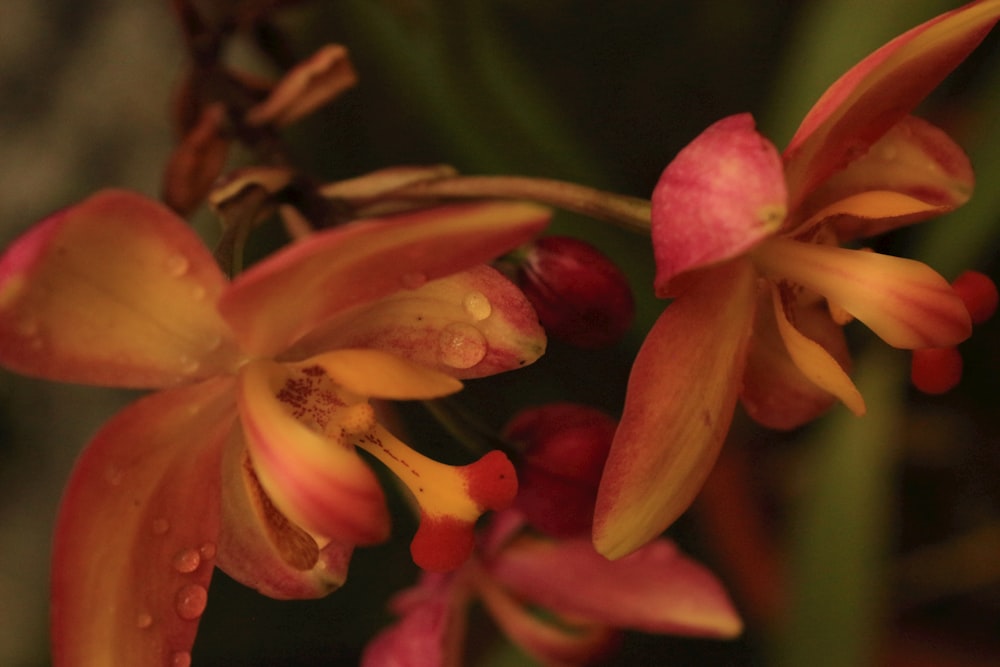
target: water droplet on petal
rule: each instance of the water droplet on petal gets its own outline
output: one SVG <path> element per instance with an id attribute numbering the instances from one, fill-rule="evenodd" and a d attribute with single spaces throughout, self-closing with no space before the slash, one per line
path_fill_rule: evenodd
<path id="1" fill-rule="evenodd" d="M 478 329 L 471 325 L 464 323 L 453 323 L 442 329 L 438 340 L 440 361 L 449 366 L 460 369 L 470 368 L 478 363 L 486 356 L 487 348 L 486 339 Z"/>
<path id="2" fill-rule="evenodd" d="M 195 620 L 201 616 L 207 604 L 207 590 L 203 586 L 196 584 L 191 584 L 181 588 L 177 593 L 175 599 L 175 608 L 177 613 L 182 619 L 189 620 Z"/>
<path id="3" fill-rule="evenodd" d="M 206 542 L 199 548 L 199 552 L 202 558 L 206 560 L 209 560 L 214 558 L 217 552 L 217 547 L 215 543 L 210 542 Z"/>
<path id="4" fill-rule="evenodd" d="M 191 294 L 193 299 L 197 301 L 203 300 L 206 296 L 206 289 L 199 285 L 197 285 L 192 288 Z"/>
<path id="5" fill-rule="evenodd" d="M 190 267 L 190 263 L 188 259 L 181 255 L 173 255 L 168 257 L 165 263 L 166 269 L 169 274 L 174 277 L 180 277 L 186 274 Z"/>
<path id="6" fill-rule="evenodd" d="M 106 468 L 104 476 L 107 483 L 113 486 L 117 486 L 121 484 L 123 477 L 123 471 L 119 466 L 112 464 Z"/>
<path id="7" fill-rule="evenodd" d="M 197 360 L 187 356 L 182 356 L 179 360 L 179 365 L 182 373 L 187 374 L 192 374 L 198 371 L 201 363 Z"/>
<path id="8" fill-rule="evenodd" d="M 137 615 L 136 624 L 139 629 L 145 629 L 150 627 L 153 623 L 153 619 L 151 615 L 147 612 L 142 612 Z"/>
<path id="9" fill-rule="evenodd" d="M 410 272 L 402 275 L 400 279 L 403 287 L 407 289 L 417 289 L 423 286 L 427 281 L 427 277 L 425 274 L 418 272 Z"/>
<path id="10" fill-rule="evenodd" d="M 31 338 L 37 336 L 40 328 L 37 320 L 31 318 L 27 318 L 20 321 L 17 326 L 17 330 L 20 335 L 26 338 Z"/>
<path id="11" fill-rule="evenodd" d="M 194 549 L 184 549 L 175 555 L 172 562 L 174 569 L 181 573 L 189 573 L 197 570 L 201 562 L 201 555 L 199 551 Z"/>
<path id="12" fill-rule="evenodd" d="M 487 297 L 483 293 L 476 291 L 467 293 L 463 299 L 463 307 L 474 321 L 481 321 L 486 319 L 492 314 L 492 305 Z"/>
<path id="13" fill-rule="evenodd" d="M 170 524 L 168 520 L 164 518 L 157 518 L 152 523 L 152 531 L 154 535 L 162 535 L 166 534 L 169 530 Z"/>
<path id="14" fill-rule="evenodd" d="M 177 651 L 172 654 L 171 659 L 170 667 L 190 667 L 192 660 L 191 653 L 184 651 Z"/>

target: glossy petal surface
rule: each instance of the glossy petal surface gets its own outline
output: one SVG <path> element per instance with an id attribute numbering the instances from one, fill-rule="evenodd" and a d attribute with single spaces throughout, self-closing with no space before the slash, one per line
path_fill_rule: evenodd
<path id="1" fill-rule="evenodd" d="M 221 300 L 220 309 L 247 349 L 263 357 L 276 354 L 329 318 L 349 308 L 370 303 L 403 289 L 418 287 L 429 281 L 484 263 L 533 237 L 548 221 L 548 210 L 534 205 L 517 203 L 488 203 L 447 206 L 351 225 L 316 234 L 278 253 L 239 276 Z"/>
<path id="2" fill-rule="evenodd" d="M 738 256 L 777 230 L 784 220 L 786 211 L 786 192 L 781 160 L 776 148 L 755 130 L 754 121 L 748 113 L 719 120 L 707 129 L 679 153 L 663 172 L 652 196 L 652 240 L 657 269 L 655 284 L 659 296 L 669 295 L 668 282 L 679 273 L 723 261 Z"/>
<path id="3" fill-rule="evenodd" d="M 289 369 L 269 361 L 259 361 L 247 365 L 240 374 L 238 400 L 248 449 L 261 485 L 278 510 L 296 524 L 315 535 L 357 544 L 369 544 L 386 539 L 389 531 L 389 518 L 382 491 L 373 473 L 354 451 L 352 439 L 374 427 L 374 414 L 364 398 L 344 395 L 321 371 Z"/>
<path id="4" fill-rule="evenodd" d="M 1000 0 L 974 2 L 930 20 L 894 39 L 874 52 L 850 70 L 828 89 L 804 119 L 785 152 L 789 185 L 789 199 L 793 208 L 814 188 L 833 173 L 864 154 L 872 144 L 908 113 L 975 49 L 1000 17 Z"/>
<path id="5" fill-rule="evenodd" d="M 230 370 L 236 357 L 227 327 L 215 311 L 215 302 L 226 281 L 202 243 L 184 222 L 160 204 L 130 192 L 104 191 L 39 223 L 12 244 L 0 259 L 0 364 L 17 372 L 56 380 L 101 385 L 136 387 L 161 387 Z"/>
<path id="6" fill-rule="evenodd" d="M 808 243 L 803 243 L 775 238 L 760 246 L 754 253 L 754 262 L 772 277 L 788 279 L 826 297 L 835 306 L 841 308 L 863 322 L 891 346 L 907 349 L 951 346 L 967 338 L 971 332 L 971 321 L 965 306 L 946 281 L 928 266 L 917 261 L 874 253 Z"/>
<path id="7" fill-rule="evenodd" d="M 329 320 L 288 352 L 287 357 L 296 358 L 335 348 L 354 347 L 380 349 L 454 377 L 465 378 L 481 377 L 517 368 L 532 363 L 544 352 L 546 344 L 545 334 L 525 297 L 510 281 L 489 266 L 479 266 L 426 284 L 416 289 L 401 291 L 371 304 L 351 309 Z"/>
<path id="8" fill-rule="evenodd" d="M 575 618 L 584 618 L 596 623 L 651 632 L 700 636 L 731 637 L 741 633 L 742 624 L 723 586 L 706 568 L 683 554 L 670 542 L 660 539 L 619 560 L 609 561 L 596 552 L 589 541 L 581 538 L 557 541 L 523 538 L 509 545 L 488 567 L 491 573 L 520 598 Z"/>
<path id="9" fill-rule="evenodd" d="M 696 282 L 667 308 L 650 331 L 632 367 L 624 410 L 603 475 L 595 509 L 594 538 L 596 549 L 611 559 L 624 556 L 657 536 L 688 507 L 710 470 L 730 424 L 740 384 L 755 307 L 756 275 L 747 262 L 733 261 L 696 277 Z"/>
<path id="10" fill-rule="evenodd" d="M 86 448 L 76 466 L 62 502 L 55 539 L 52 588 L 52 625 L 54 664 L 60 667 L 105 667 L 109 665 L 172 665 L 188 656 L 207 596 L 219 526 L 219 465 L 222 447 L 236 419 L 231 399 L 232 380 L 217 380 L 155 394 L 131 405 L 109 422 Z"/>

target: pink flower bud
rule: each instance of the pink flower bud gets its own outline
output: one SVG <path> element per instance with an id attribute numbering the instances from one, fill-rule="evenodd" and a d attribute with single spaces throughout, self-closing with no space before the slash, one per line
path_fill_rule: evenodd
<path id="1" fill-rule="evenodd" d="M 625 276 L 606 256 L 593 246 L 572 237 L 554 236 L 539 239 L 524 249 L 517 272 L 517 283 L 536 310 L 539 320 L 551 336 L 578 347 L 592 349 L 609 346 L 618 341 L 630 326 L 634 315 L 634 300 Z"/>
<path id="2" fill-rule="evenodd" d="M 518 470 L 519 490 L 514 504 L 534 527 L 555 537 L 568 537 L 590 532 L 597 489 L 610 446 L 617 426 L 617 421 L 600 410 L 573 403 L 554 403 L 520 412 L 509 423 L 505 431 L 506 437 L 525 446 L 525 456 Z"/>

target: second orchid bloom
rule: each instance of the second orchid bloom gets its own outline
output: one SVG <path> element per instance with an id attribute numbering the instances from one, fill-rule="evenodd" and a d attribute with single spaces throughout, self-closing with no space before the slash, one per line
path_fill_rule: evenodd
<path id="1" fill-rule="evenodd" d="M 907 349 L 950 347 L 967 337 L 972 329 L 968 311 L 945 279 L 924 264 L 839 245 L 948 212 L 968 200 L 973 186 L 972 170 L 962 150 L 940 129 L 907 114 L 980 43 L 1000 17 L 1000 1 L 986 0 L 946 13 L 887 43 L 840 78 L 809 112 L 783 154 L 756 131 L 750 115 L 737 115 L 717 122 L 680 152 L 662 175 L 652 197 L 652 232 L 658 295 L 676 297 L 652 328 L 634 363 L 622 418 L 602 480 L 594 524 L 595 545 L 608 557 L 621 557 L 654 538 L 687 508 L 710 471 L 727 432 L 738 398 L 754 418 L 769 427 L 793 428 L 816 417 L 838 399 L 858 415 L 865 412 L 864 401 L 847 375 L 850 360 L 840 326 L 853 318 L 862 321 L 891 346 Z"/>

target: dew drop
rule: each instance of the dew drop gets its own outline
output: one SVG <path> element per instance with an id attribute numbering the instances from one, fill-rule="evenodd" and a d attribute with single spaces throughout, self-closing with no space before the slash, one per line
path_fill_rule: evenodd
<path id="1" fill-rule="evenodd" d="M 425 274 L 418 272 L 410 272 L 402 275 L 400 279 L 403 287 L 407 289 L 417 289 L 423 286 L 427 281 L 427 277 Z"/>
<path id="2" fill-rule="evenodd" d="M 172 563 L 174 569 L 181 573 L 191 573 L 198 569 L 201 562 L 201 556 L 200 551 L 192 548 L 179 551 L 174 557 Z"/>
<path id="3" fill-rule="evenodd" d="M 38 323 L 35 319 L 27 318 L 19 322 L 17 326 L 17 332 L 23 337 L 28 338 L 32 338 L 38 335 L 40 328 Z"/>
<path id="4" fill-rule="evenodd" d="M 168 520 L 164 518 L 157 518 L 152 523 L 152 533 L 155 535 L 164 535 L 169 531 L 170 525 Z"/>
<path id="5" fill-rule="evenodd" d="M 197 301 L 201 301 L 205 298 L 207 293 L 205 288 L 199 285 L 197 285 L 192 288 L 191 293 L 192 298 Z"/>
<path id="6" fill-rule="evenodd" d="M 185 355 L 179 358 L 179 365 L 180 369 L 183 374 L 192 374 L 198 371 L 200 365 L 199 361 Z"/>
<path id="7" fill-rule="evenodd" d="M 201 616 L 207 604 L 207 590 L 203 586 L 196 584 L 191 584 L 181 588 L 177 593 L 175 599 L 175 609 L 179 617 L 186 620 L 195 620 Z"/>
<path id="8" fill-rule="evenodd" d="M 475 321 L 481 321 L 486 319 L 492 314 L 492 305 L 487 297 L 482 292 L 474 291 L 465 295 L 462 304 L 464 309 L 471 317 Z"/>
<path id="9" fill-rule="evenodd" d="M 210 542 L 206 542 L 199 548 L 199 552 L 202 559 L 209 560 L 213 559 L 217 552 L 217 547 L 215 543 Z"/>
<path id="10" fill-rule="evenodd" d="M 174 277 L 180 277 L 186 274 L 190 267 L 190 263 L 188 259 L 181 255 L 171 255 L 165 262 L 166 269 L 169 274 Z"/>
<path id="11" fill-rule="evenodd" d="M 192 660 L 191 653 L 184 651 L 177 651 L 172 654 L 171 659 L 170 667 L 190 667 Z"/>
<path id="12" fill-rule="evenodd" d="M 145 629 L 150 627 L 153 623 L 153 619 L 151 615 L 147 612 L 142 612 L 137 615 L 136 624 L 139 629 Z"/>
<path id="13" fill-rule="evenodd" d="M 121 484 L 123 477 L 123 471 L 119 466 L 111 464 L 105 470 L 104 477 L 106 482 L 112 486 L 117 486 Z"/>
<path id="14" fill-rule="evenodd" d="M 461 369 L 470 368 L 478 363 L 486 356 L 487 348 L 486 339 L 478 329 L 471 325 L 464 323 L 457 322 L 449 325 L 442 330 L 439 336 L 438 345 L 439 360 L 450 367 Z"/>

